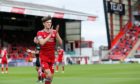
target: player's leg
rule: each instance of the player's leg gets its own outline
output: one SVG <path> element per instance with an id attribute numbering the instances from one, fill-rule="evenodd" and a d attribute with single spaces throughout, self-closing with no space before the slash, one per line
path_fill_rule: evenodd
<path id="1" fill-rule="evenodd" d="M 38 82 L 42 82 L 42 76 L 41 78 L 42 74 L 42 68 L 41 68 L 39 59 L 37 59 L 36 62 L 36 70 L 38 74 L 37 79 L 38 77 Z"/>
<path id="2" fill-rule="evenodd" d="M 41 66 L 39 61 L 37 61 L 36 65 L 38 68 L 38 81 L 40 82 L 44 82 L 45 77 L 46 79 L 46 73 L 45 75 L 44 71 Z"/>
<path id="3" fill-rule="evenodd" d="M 51 84 L 53 76 L 54 71 L 53 66 L 52 64 L 46 63 L 42 63 L 41 65 L 43 69 L 46 76 L 45 80 L 45 84 Z"/>
<path id="4" fill-rule="evenodd" d="M 1 68 L 1 72 L 3 75 L 4 71 L 4 64 L 2 62 Z"/>
<path id="5" fill-rule="evenodd" d="M 62 68 L 62 73 L 64 73 L 64 62 L 62 60 L 61 64 Z"/>
<path id="6" fill-rule="evenodd" d="M 6 69 L 5 73 L 8 73 L 8 61 L 6 60 L 5 59 Z"/>
<path id="7" fill-rule="evenodd" d="M 44 72 L 44 70 L 42 70 L 42 76 L 41 74 L 42 82 L 44 82 L 45 81 L 46 75 Z"/>
<path id="8" fill-rule="evenodd" d="M 6 69 L 5 73 L 8 73 L 8 62 L 6 65 Z"/>
<path id="9" fill-rule="evenodd" d="M 3 75 L 4 71 L 4 60 L 2 58 L 1 63 L 1 72 Z"/>
<path id="10" fill-rule="evenodd" d="M 46 79 L 45 80 L 45 84 L 51 84 L 53 76 L 50 70 L 51 69 L 45 69 Z"/>
<path id="11" fill-rule="evenodd" d="M 42 71 L 40 67 L 36 66 L 36 70 L 38 74 L 37 79 L 38 77 L 38 82 L 40 82 L 42 80 L 41 75 L 42 75 Z"/>
<path id="12" fill-rule="evenodd" d="M 56 68 L 55 72 L 58 72 L 59 68 L 59 62 L 56 62 Z"/>

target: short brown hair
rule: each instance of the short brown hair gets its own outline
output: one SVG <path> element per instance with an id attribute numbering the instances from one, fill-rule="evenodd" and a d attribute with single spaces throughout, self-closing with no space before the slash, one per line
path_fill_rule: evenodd
<path id="1" fill-rule="evenodd" d="M 43 23 L 44 22 L 52 19 L 52 18 L 49 14 L 47 17 L 44 17 L 41 19 Z"/>

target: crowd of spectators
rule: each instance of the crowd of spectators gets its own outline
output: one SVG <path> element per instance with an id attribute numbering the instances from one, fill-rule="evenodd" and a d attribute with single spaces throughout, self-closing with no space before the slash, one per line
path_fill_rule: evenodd
<path id="1" fill-rule="evenodd" d="M 122 38 L 120 38 L 120 39 L 117 43 L 111 50 L 109 53 L 109 58 L 112 59 L 117 59 L 121 60 L 127 57 L 127 56 L 134 46 L 138 40 L 138 36 L 140 35 L 140 27 L 138 26 L 133 26 L 133 27 L 126 31 L 126 32 Z"/>

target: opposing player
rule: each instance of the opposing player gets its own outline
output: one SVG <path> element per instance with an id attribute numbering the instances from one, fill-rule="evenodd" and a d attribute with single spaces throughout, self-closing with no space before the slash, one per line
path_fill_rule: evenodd
<path id="1" fill-rule="evenodd" d="M 62 44 L 62 40 L 60 36 L 59 35 L 59 34 L 56 30 L 52 29 L 52 20 L 51 16 L 46 16 L 48 17 L 43 17 L 42 20 L 44 27 L 45 28 L 37 32 L 37 37 L 39 41 L 40 47 L 40 54 L 39 52 L 40 57 L 41 65 L 46 75 L 46 77 L 45 84 L 51 84 L 53 78 L 54 70 L 55 53 L 55 48 L 56 40 L 60 43 L 58 44 Z"/>
<path id="2" fill-rule="evenodd" d="M 1 68 L 1 72 L 3 75 L 4 71 L 4 66 L 6 66 L 6 70 L 5 73 L 8 73 L 8 56 L 6 55 L 8 55 L 7 51 L 7 47 L 3 47 L 3 49 L 1 51 L 1 58 L 2 56 L 1 65 L 2 63 Z"/>
<path id="3" fill-rule="evenodd" d="M 36 43 L 36 47 L 35 50 L 26 49 L 28 50 L 26 51 L 35 55 L 36 59 L 35 66 L 36 64 L 36 70 L 38 74 L 38 81 L 36 82 L 43 82 L 44 77 L 45 77 L 40 64 L 39 53 L 40 47 L 38 43 L 40 42 L 38 40 L 35 36 L 34 39 L 34 43 Z"/>
<path id="4" fill-rule="evenodd" d="M 58 72 L 59 70 L 59 65 L 61 65 L 62 69 L 61 70 L 63 74 L 64 72 L 64 50 L 60 47 L 59 46 L 57 51 L 58 55 L 56 59 L 56 71 L 54 72 Z"/>

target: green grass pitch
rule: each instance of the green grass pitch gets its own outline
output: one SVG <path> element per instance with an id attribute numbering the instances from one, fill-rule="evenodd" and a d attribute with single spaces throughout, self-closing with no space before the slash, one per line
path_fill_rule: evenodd
<path id="1" fill-rule="evenodd" d="M 54 78 L 52 84 L 140 84 L 140 64 L 96 64 L 94 65 L 71 65 L 65 66 L 65 73 L 63 73 L 59 72 L 55 73 Z M 0 84 L 39 84 L 35 81 L 37 81 L 37 74 L 35 70 L 35 67 L 10 67 L 9 69 L 9 73 L 7 74 L 1 74 L 0 72 Z M 43 83 L 38 83 L 41 84 L 45 84 Z"/>

